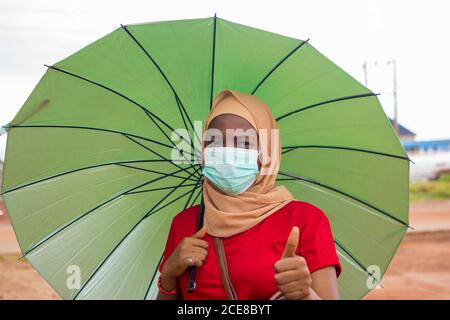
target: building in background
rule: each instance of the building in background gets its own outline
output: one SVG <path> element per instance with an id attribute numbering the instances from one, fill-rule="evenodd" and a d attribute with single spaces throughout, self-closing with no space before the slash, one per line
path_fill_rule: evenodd
<path id="1" fill-rule="evenodd" d="M 416 134 L 402 125 L 398 124 L 398 130 L 397 134 L 402 142 L 405 141 L 413 141 L 415 140 Z M 389 118 L 390 121 L 392 126 L 394 129 L 395 131 L 395 125 L 394 120 Z"/>
<path id="2" fill-rule="evenodd" d="M 443 153 L 450 152 L 450 139 L 444 139 L 442 140 L 434 140 L 412 141 L 402 141 L 403 146 L 405 150 L 410 154 L 428 154 Z"/>
<path id="3" fill-rule="evenodd" d="M 400 124 L 398 126 L 398 136 L 403 146 L 409 157 L 413 162 L 410 167 L 410 177 L 412 181 L 421 180 L 425 180 L 438 179 L 442 176 L 450 174 L 450 139 L 416 141 L 416 134 Z M 392 119 L 390 119 L 393 127 L 394 127 L 394 123 Z"/>

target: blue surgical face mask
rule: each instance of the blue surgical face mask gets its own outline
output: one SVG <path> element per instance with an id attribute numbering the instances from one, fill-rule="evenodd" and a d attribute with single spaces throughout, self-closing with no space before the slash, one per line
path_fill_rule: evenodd
<path id="1" fill-rule="evenodd" d="M 236 195 L 244 192 L 255 182 L 259 172 L 258 162 L 259 150 L 227 147 L 206 147 L 204 150 L 204 167 L 201 173 L 218 188 L 224 193 L 231 195 Z"/>

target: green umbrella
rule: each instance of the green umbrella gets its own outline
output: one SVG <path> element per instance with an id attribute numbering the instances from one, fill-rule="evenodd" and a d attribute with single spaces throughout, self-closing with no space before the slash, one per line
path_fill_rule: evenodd
<path id="1" fill-rule="evenodd" d="M 226 88 L 254 94 L 270 106 L 279 124 L 283 146 L 282 166 L 278 178 L 296 197 L 320 207 L 330 220 L 343 272 L 339 279 L 340 296 L 347 299 L 360 298 L 379 282 L 408 227 L 408 188 L 409 160 L 378 100 L 377 96 L 325 57 L 308 42 L 212 17 L 208 18 L 135 24 L 123 26 L 52 66 L 47 71 L 16 116 L 5 128 L 8 133 L 2 192 L 19 243 L 25 257 L 64 299 L 128 298 L 133 299 L 153 298 L 156 293 L 155 280 L 172 217 L 180 211 L 200 202 L 201 177 L 199 163 L 183 163 L 172 160 L 171 155 L 179 141 L 195 145 L 194 122 L 205 119 L 215 95 Z M 185 128 L 192 139 L 173 135 L 173 129 Z M 185 158 L 192 158 L 192 153 L 184 153 Z"/>

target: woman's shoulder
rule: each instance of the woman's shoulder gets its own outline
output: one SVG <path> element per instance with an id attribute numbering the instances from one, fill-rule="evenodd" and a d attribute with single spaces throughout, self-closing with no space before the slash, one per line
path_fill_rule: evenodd
<path id="1" fill-rule="evenodd" d="M 307 219 L 309 220 L 314 219 L 316 220 L 327 219 L 326 215 L 321 208 L 309 202 L 294 199 L 287 204 L 284 208 L 296 219 L 301 219 L 299 220 Z"/>
<path id="2" fill-rule="evenodd" d="M 187 227 L 189 230 L 191 225 L 195 227 L 196 224 L 199 211 L 199 205 L 195 205 L 193 206 L 185 209 L 175 215 L 172 221 L 172 225 Z"/>

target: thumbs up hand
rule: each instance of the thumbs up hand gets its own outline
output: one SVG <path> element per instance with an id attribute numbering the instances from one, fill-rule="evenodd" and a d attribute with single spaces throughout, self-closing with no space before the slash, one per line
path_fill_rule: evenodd
<path id="1" fill-rule="evenodd" d="M 307 299 L 311 293 L 311 287 L 312 281 L 311 276 L 304 258 L 295 254 L 299 239 L 299 231 L 298 227 L 294 226 L 291 231 L 286 243 L 281 259 L 274 264 L 275 274 L 275 279 L 280 290 L 285 298 L 291 300 L 298 300 Z"/>

